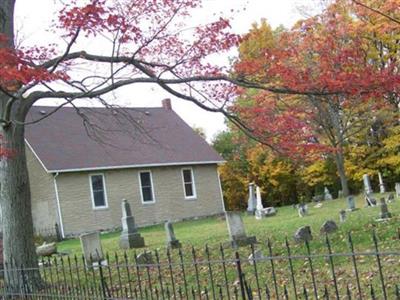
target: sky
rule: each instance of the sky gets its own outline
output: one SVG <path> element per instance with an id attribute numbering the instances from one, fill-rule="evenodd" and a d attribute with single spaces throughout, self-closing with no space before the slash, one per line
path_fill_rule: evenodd
<path id="1" fill-rule="evenodd" d="M 231 20 L 232 31 L 238 34 L 244 34 L 248 32 L 254 22 L 258 22 L 264 17 L 273 28 L 281 25 L 290 28 L 296 21 L 304 17 L 304 13 L 311 15 L 316 6 L 314 0 L 229 0 L 204 0 L 202 9 L 197 10 L 190 20 L 195 24 L 212 21 L 222 13 L 224 15 L 234 13 L 232 22 Z M 173 108 L 190 126 L 201 127 L 205 132 L 209 142 L 214 136 L 225 128 L 223 115 L 204 111 L 193 104 L 175 98 L 156 87 L 139 86 L 123 90 L 115 94 L 120 104 L 128 106 L 145 107 L 161 106 L 161 100 L 165 98 L 171 98 Z M 59 0 L 38 0 L 34 1 L 18 0 L 16 6 L 16 19 L 17 37 L 27 43 L 32 44 L 49 36 L 47 31 L 54 17 L 55 5 Z M 51 100 L 44 100 L 38 104 L 47 105 L 58 104 Z M 221 60 L 229 60 L 226 54 Z M 236 55 L 233 51 L 231 55 Z"/>

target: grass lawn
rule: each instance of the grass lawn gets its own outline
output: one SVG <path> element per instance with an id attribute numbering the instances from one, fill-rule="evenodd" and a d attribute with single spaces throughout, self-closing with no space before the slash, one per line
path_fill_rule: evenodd
<path id="1" fill-rule="evenodd" d="M 252 251 L 250 247 L 242 247 L 237 251 L 242 260 L 242 268 L 248 284 L 252 287 L 255 299 L 259 299 L 256 290 L 257 285 L 264 290 L 267 284 L 272 296 L 276 300 L 275 285 L 281 298 L 286 285 L 291 300 L 294 293 L 293 277 L 297 285 L 297 293 L 301 295 L 304 285 L 311 295 L 313 274 L 319 295 L 323 293 L 326 286 L 331 297 L 335 295 L 334 283 L 335 279 L 341 295 L 348 293 L 356 297 L 358 290 L 351 256 L 335 256 L 330 259 L 323 255 L 328 251 L 325 236 L 319 234 L 320 227 L 327 220 L 333 220 L 339 225 L 339 230 L 329 236 L 333 254 L 349 253 L 348 235 L 351 231 L 356 252 L 370 252 L 375 250 L 371 232 L 376 231 L 379 242 L 379 250 L 385 252 L 395 252 L 395 255 L 381 255 L 380 259 L 386 288 L 390 299 L 394 299 L 396 284 L 400 284 L 400 199 L 388 205 L 393 217 L 385 222 L 377 222 L 380 207 L 366 207 L 363 199 L 360 195 L 356 199 L 356 211 L 347 213 L 346 223 L 339 223 L 339 211 L 347 207 L 345 198 L 323 202 L 323 207 L 317 208 L 314 203 L 309 203 L 309 214 L 303 218 L 299 217 L 297 211 L 290 206 L 280 207 L 276 216 L 259 220 L 243 213 L 243 219 L 248 235 L 255 235 L 259 243 L 254 247 L 266 256 L 283 257 L 278 259 L 274 258 L 274 271 L 270 258 L 257 262 L 257 271 L 247 258 Z M 156 287 L 160 287 L 160 278 L 164 279 L 164 287 L 176 285 L 180 287 L 193 287 L 198 291 L 214 287 L 233 291 L 238 279 L 236 261 L 228 261 L 224 267 L 221 262 L 220 244 L 228 241 L 228 233 L 225 221 L 222 217 L 213 217 L 199 220 L 185 221 L 174 224 L 175 234 L 182 244 L 182 256 L 174 249 L 169 258 L 165 249 L 165 234 L 163 225 L 151 226 L 139 230 L 145 240 L 147 247 L 161 263 L 161 268 L 153 267 L 135 268 L 133 251 L 124 252 L 119 249 L 119 232 L 101 235 L 103 250 L 110 254 L 107 258 L 109 265 L 107 282 L 118 291 L 121 285 L 115 279 L 122 277 L 121 282 L 129 282 L 128 286 L 138 289 L 138 275 L 142 278 L 144 287 L 152 294 Z M 376 299 L 382 299 L 382 284 L 376 255 L 362 255 L 355 256 L 363 296 L 370 298 L 370 286 L 374 286 Z M 285 238 L 289 240 L 291 255 L 296 256 L 307 254 L 306 245 L 294 243 L 292 236 L 297 229 L 305 225 L 311 226 L 314 239 L 310 242 L 311 254 L 316 255 L 311 262 L 305 257 L 297 257 L 289 261 Z M 58 251 L 72 255 L 82 255 L 79 239 L 69 239 L 58 244 Z M 224 259 L 231 259 L 235 258 L 235 250 L 227 246 L 224 251 Z M 266 242 L 269 238 L 272 243 L 271 253 Z M 207 264 L 206 259 L 212 260 L 212 264 Z M 194 259 L 192 245 L 196 250 Z M 375 194 L 377 199 L 383 195 Z M 204 248 L 208 245 L 209 252 Z M 139 253 L 144 249 L 137 249 Z"/>

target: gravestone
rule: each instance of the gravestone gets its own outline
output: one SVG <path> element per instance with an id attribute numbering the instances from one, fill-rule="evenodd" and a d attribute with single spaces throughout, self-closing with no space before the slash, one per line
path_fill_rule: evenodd
<path id="1" fill-rule="evenodd" d="M 364 174 L 363 177 L 364 190 L 366 194 L 371 194 L 373 191 L 371 187 L 370 179 L 368 174 Z"/>
<path id="2" fill-rule="evenodd" d="M 166 221 L 165 224 L 166 237 L 167 243 L 167 247 L 175 249 L 177 248 L 181 248 L 181 244 L 178 239 L 176 239 L 172 223 L 170 221 Z"/>
<path id="3" fill-rule="evenodd" d="M 375 198 L 374 198 L 372 194 L 365 194 L 365 200 L 367 208 L 369 206 L 371 207 L 376 206 L 377 203 Z"/>
<path id="4" fill-rule="evenodd" d="M 247 212 L 250 214 L 254 214 L 254 213 L 256 209 L 256 201 L 255 188 L 255 184 L 253 183 L 249 183 L 249 196 L 248 201 Z"/>
<path id="5" fill-rule="evenodd" d="M 274 207 L 270 207 L 264 208 L 262 203 L 261 192 L 260 188 L 257 185 L 256 190 L 256 203 L 257 201 L 255 213 L 255 218 L 259 220 L 265 217 L 272 216 L 274 216 L 276 213 L 277 212 L 275 208 Z"/>
<path id="6" fill-rule="evenodd" d="M 332 200 L 333 198 L 328 188 L 326 187 L 324 187 L 324 200 Z"/>
<path id="7" fill-rule="evenodd" d="M 122 224 L 122 232 L 120 238 L 120 248 L 124 249 L 139 248 L 145 246 L 144 239 L 140 234 L 137 229 L 134 220 L 134 218 L 131 211 L 130 206 L 126 199 L 123 199 L 122 204 L 122 216 L 121 220 Z"/>
<path id="8" fill-rule="evenodd" d="M 3 234 L 0 230 L 0 270 L 3 270 L 4 259 L 3 256 Z M 1 274 L 0 277 L 1 279 Z"/>
<path id="9" fill-rule="evenodd" d="M 379 183 L 380 193 L 385 193 L 386 191 L 385 186 L 383 180 L 382 174 L 379 171 L 378 173 Z"/>
<path id="10" fill-rule="evenodd" d="M 315 202 L 320 202 L 324 200 L 324 195 L 322 194 L 318 195 L 316 195 L 312 197 L 312 201 Z"/>
<path id="11" fill-rule="evenodd" d="M 301 227 L 295 232 L 294 237 L 293 235 L 295 241 L 298 243 L 303 242 L 310 241 L 313 239 L 310 226 L 304 226 L 302 227 Z"/>
<path id="12" fill-rule="evenodd" d="M 347 204 L 348 208 L 347 209 L 348 211 L 352 211 L 356 210 L 354 196 L 351 196 L 351 195 L 347 197 Z"/>
<path id="13" fill-rule="evenodd" d="M 400 183 L 398 182 L 395 183 L 395 187 L 396 197 L 399 198 L 400 198 Z"/>
<path id="14" fill-rule="evenodd" d="M 341 223 L 345 222 L 346 218 L 346 212 L 345 210 L 341 210 L 339 213 L 339 218 Z"/>
<path id="15" fill-rule="evenodd" d="M 255 262 L 256 264 L 261 260 L 265 257 L 264 256 L 261 250 L 255 250 L 254 253 L 250 254 L 248 258 L 250 264 L 253 265 L 254 265 Z"/>
<path id="16" fill-rule="evenodd" d="M 303 217 L 307 215 L 308 211 L 308 209 L 307 205 L 303 204 L 299 204 L 298 207 L 298 213 L 299 217 Z"/>
<path id="17" fill-rule="evenodd" d="M 261 194 L 261 190 L 259 186 L 256 186 L 256 210 L 259 210 L 260 211 L 264 209 L 262 202 Z"/>
<path id="18" fill-rule="evenodd" d="M 340 190 L 338 192 L 338 198 L 342 198 L 343 196 L 343 192 L 344 191 Z"/>
<path id="19" fill-rule="evenodd" d="M 329 234 L 334 232 L 337 231 L 338 228 L 336 223 L 332 220 L 328 220 L 324 222 L 320 229 L 320 233 L 323 234 Z"/>
<path id="20" fill-rule="evenodd" d="M 231 211 L 226 211 L 225 213 L 228 230 L 230 239 L 230 245 L 235 248 L 238 247 L 256 243 L 256 237 L 254 236 L 247 236 L 245 230 L 243 222 L 240 213 Z"/>
<path id="21" fill-rule="evenodd" d="M 100 238 L 100 234 L 97 230 L 96 232 L 88 233 L 80 235 L 80 239 L 82 250 L 83 252 L 86 265 L 93 265 L 93 263 L 97 263 L 103 260 L 104 259 Z"/>
<path id="22" fill-rule="evenodd" d="M 385 198 L 380 198 L 380 202 L 379 205 L 380 209 L 380 213 L 379 218 L 382 219 L 387 219 L 391 218 L 391 214 L 388 209 L 387 202 L 386 204 Z"/>
<path id="23" fill-rule="evenodd" d="M 57 246 L 55 242 L 53 243 L 48 243 L 44 242 L 43 244 L 37 247 L 36 248 L 36 254 L 39 256 L 50 256 L 56 253 L 57 253 Z"/>
<path id="24" fill-rule="evenodd" d="M 137 265 L 150 265 L 154 264 L 152 253 L 150 251 L 146 251 L 142 253 L 139 253 L 136 257 L 136 261 Z"/>
<path id="25" fill-rule="evenodd" d="M 390 193 L 387 197 L 387 202 L 390 203 L 394 202 L 395 201 L 395 197 L 393 193 Z"/>

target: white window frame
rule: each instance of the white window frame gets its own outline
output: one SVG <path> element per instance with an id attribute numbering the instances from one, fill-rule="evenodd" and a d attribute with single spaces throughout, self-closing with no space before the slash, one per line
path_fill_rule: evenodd
<path id="1" fill-rule="evenodd" d="M 108 208 L 108 199 L 106 185 L 104 173 L 91 173 L 93 174 L 89 174 L 89 183 L 91 194 L 92 206 L 93 210 L 109 209 Z M 95 176 L 100 176 L 102 177 L 103 185 L 103 189 L 105 201 L 105 205 L 103 206 L 97 206 L 95 205 L 93 189 L 92 182 L 92 177 Z"/>
<path id="2" fill-rule="evenodd" d="M 157 201 L 156 200 L 154 189 L 154 184 L 152 176 L 152 174 L 151 170 L 142 170 L 138 172 L 139 187 L 140 191 L 141 199 L 142 204 L 153 204 Z M 142 190 L 141 173 L 148 173 L 150 174 L 150 178 L 152 195 L 153 200 L 151 201 L 144 201 L 143 193 Z"/>
<path id="3" fill-rule="evenodd" d="M 197 199 L 197 196 L 196 187 L 194 175 L 193 168 L 189 167 L 186 167 L 181 169 L 182 182 L 183 188 L 184 198 L 188 200 L 193 200 Z M 193 193 L 193 196 L 187 196 L 186 193 L 184 176 L 184 172 L 185 170 L 189 170 L 191 174 L 191 181 Z"/>

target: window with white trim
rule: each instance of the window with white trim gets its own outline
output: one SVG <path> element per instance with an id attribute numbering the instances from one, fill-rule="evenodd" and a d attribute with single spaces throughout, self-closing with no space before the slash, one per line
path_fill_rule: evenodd
<path id="1" fill-rule="evenodd" d="M 183 181 L 185 198 L 188 199 L 192 199 L 196 198 L 196 192 L 193 174 L 193 170 L 190 168 L 186 168 L 188 169 L 182 169 L 182 177 Z"/>
<path id="2" fill-rule="evenodd" d="M 155 202 L 151 172 L 149 171 L 141 171 L 143 172 L 139 172 L 140 185 L 141 189 L 142 202 L 145 203 L 150 203 Z"/>
<path id="3" fill-rule="evenodd" d="M 90 183 L 93 208 L 108 208 L 107 199 L 105 185 L 104 176 L 103 174 L 92 174 L 94 175 L 90 175 Z"/>

